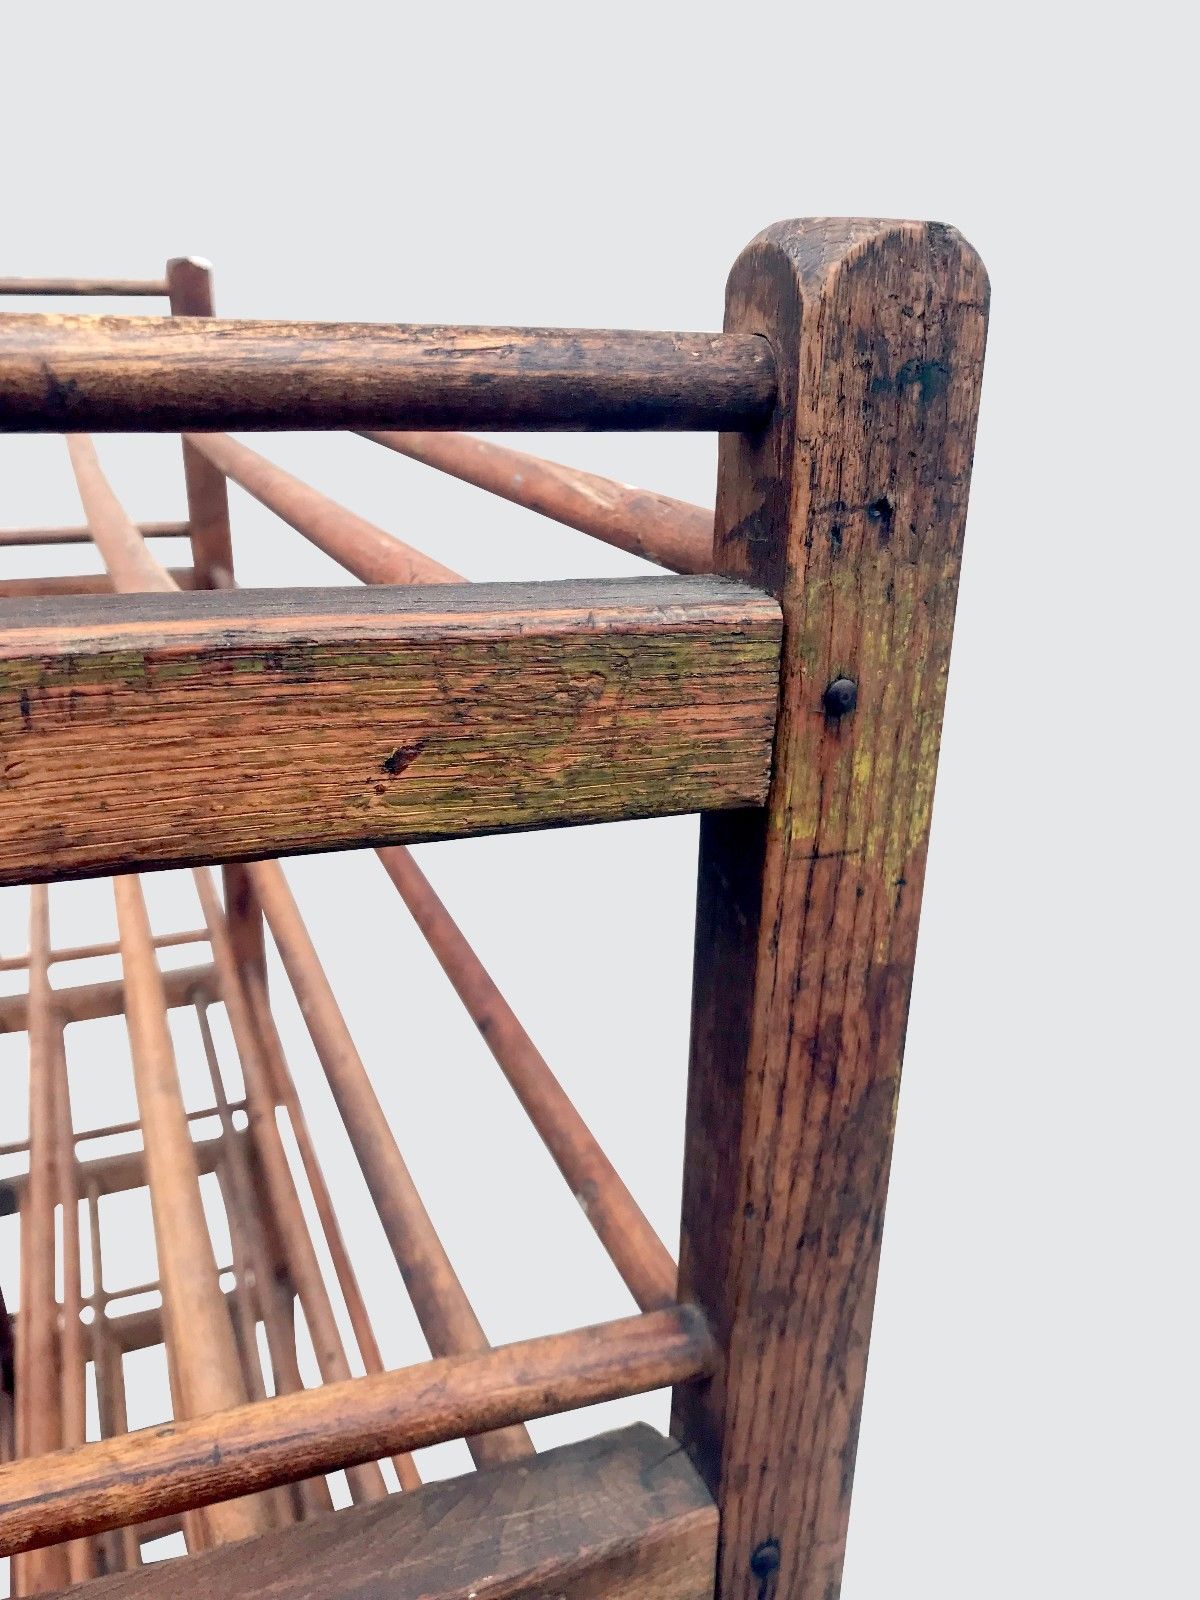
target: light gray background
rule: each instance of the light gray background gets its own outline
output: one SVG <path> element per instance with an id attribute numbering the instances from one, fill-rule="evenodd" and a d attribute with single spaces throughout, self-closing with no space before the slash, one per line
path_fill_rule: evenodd
<path id="1" fill-rule="evenodd" d="M 145 6 L 113 3 L 0 18 L 3 272 L 154 275 L 168 254 L 200 252 L 216 261 L 219 311 L 229 315 L 698 329 L 719 327 L 727 267 L 758 228 L 786 214 L 932 216 L 959 225 L 988 263 L 995 291 L 985 393 L 844 1596 L 1182 1596 L 1196 1593 L 1194 1323 L 1194 785 L 1189 766 L 1195 527 L 1191 213 L 1182 166 L 1186 53 L 1164 7 L 734 7 Z M 683 820 L 427 847 L 420 859 L 672 1248 L 676 1242 L 695 845 L 695 823 Z M 289 873 L 407 1157 L 495 1341 L 621 1314 L 628 1301 L 373 858 L 296 862 Z M 478 579 L 635 572 L 641 564 L 349 437 L 264 440 L 265 453 L 379 523 Z M 273 989 L 391 1364 L 419 1357 L 420 1340 L 323 1093 L 284 979 Z M 712 437 L 547 437 L 546 454 L 699 501 L 712 498 Z M 0 525 L 79 519 L 61 442 L 0 440 Z M 232 506 L 240 577 L 252 583 L 341 581 L 332 565 L 235 489 Z M 133 515 L 183 513 L 176 443 L 112 439 L 100 455 Z M 76 1095 L 92 1125 L 126 1115 L 119 1022 L 71 1066 Z M 111 936 L 108 892 L 85 885 L 52 896 L 57 942 Z M 3 1141 L 24 1119 L 22 1042 L 2 1041 Z M 196 921 L 187 879 L 167 874 L 151 886 L 160 928 Z M 83 552 L 3 554 L 3 570 L 81 570 Z M 24 896 L 0 895 L 2 952 L 24 948 Z M 150 1245 L 131 1217 L 123 1282 L 145 1277 Z M 134 1383 L 135 1422 L 158 1415 L 161 1373 Z M 607 1409 L 607 1419 L 666 1417 L 662 1397 Z M 595 1427 L 586 1417 L 535 1426 L 540 1442 Z M 0 1266 L 14 1300 L 16 1259 L 6 1232 Z M 429 1469 L 459 1470 L 462 1450 L 447 1446 Z M 179 1034 L 190 1086 L 196 1050 Z"/>

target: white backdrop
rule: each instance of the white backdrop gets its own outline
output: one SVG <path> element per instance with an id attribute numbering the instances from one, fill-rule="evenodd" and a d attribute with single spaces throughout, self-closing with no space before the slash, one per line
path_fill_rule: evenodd
<path id="1" fill-rule="evenodd" d="M 1072 6 L 940 7 L 442 7 L 224 5 L 174 9 L 112 2 L 0 17 L 0 108 L 4 145 L 2 272 L 154 276 L 168 254 L 203 253 L 216 262 L 218 310 L 227 315 L 698 329 L 720 326 L 724 275 L 745 241 L 776 217 L 824 213 L 934 217 L 960 226 L 991 269 L 993 316 L 952 677 L 844 1591 L 845 1598 L 1194 1595 L 1197 1563 L 1182 1547 L 1195 1481 L 1193 1246 L 1195 789 L 1188 762 L 1196 489 L 1184 465 L 1194 271 L 1180 159 L 1184 52 L 1159 4 L 1108 15 Z M 671 1247 L 676 1245 L 695 842 L 686 819 L 428 847 L 418 857 Z M 371 856 L 305 859 L 288 871 L 409 1162 L 492 1338 L 501 1341 L 621 1313 L 626 1295 Z M 353 438 L 275 436 L 261 449 L 351 507 L 477 579 L 627 573 L 642 564 Z M 272 986 L 390 1365 L 423 1350 L 279 968 Z M 634 483 L 709 502 L 716 464 L 712 437 L 554 436 L 531 447 Z M 0 440 L 0 526 L 80 519 L 61 442 Z M 232 489 L 238 574 L 249 584 L 342 581 L 337 568 Z M 100 458 L 135 517 L 184 513 L 176 442 L 112 438 Z M 52 895 L 56 943 L 112 936 L 108 892 L 85 884 Z M 119 1023 L 72 1076 L 93 1125 L 125 1115 L 104 1070 Z M 0 1039 L 0 1142 L 21 1134 L 23 1041 Z M 186 874 L 152 883 L 159 927 L 195 924 Z M 82 569 L 86 554 L 68 549 L 0 557 L 3 572 Z M 24 894 L 0 895 L 0 951 L 24 948 Z M 161 1414 L 162 1377 L 148 1366 L 130 1394 L 135 1424 Z M 148 1277 L 153 1246 L 131 1219 L 124 1282 Z M 534 1426 L 544 1443 L 596 1427 L 586 1416 Z M 663 1397 L 605 1409 L 664 1423 Z M 4 1290 L 17 1299 L 12 1231 L 0 1235 Z M 429 1470 L 460 1470 L 461 1447 L 445 1447 Z"/>

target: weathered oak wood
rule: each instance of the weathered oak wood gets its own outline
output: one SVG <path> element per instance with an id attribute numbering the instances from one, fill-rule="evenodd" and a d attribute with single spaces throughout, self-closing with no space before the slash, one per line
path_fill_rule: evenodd
<path id="1" fill-rule="evenodd" d="M 10 315 L 0 325 L 0 431 L 73 432 L 347 428 L 704 430 L 746 427 L 769 414 L 776 388 L 771 348 L 763 339 L 715 334 L 240 321 L 56 315 Z"/>
<path id="2" fill-rule="evenodd" d="M 613 545 L 678 572 L 702 573 L 712 571 L 713 516 L 710 510 L 637 488 L 465 434 L 388 431 L 365 431 L 363 437 Z"/>
<path id="3" fill-rule="evenodd" d="M 104 573 L 68 574 L 0 579 L 0 602 L 37 598 L 72 597 L 110 594 L 115 592 L 112 580 Z M 187 568 L 168 569 L 174 587 L 187 592 L 199 587 L 193 569 Z M 0 620 L 5 616 L 0 606 Z"/>
<path id="4" fill-rule="evenodd" d="M 393 842 L 760 803 L 766 792 L 775 709 L 779 622 L 777 603 L 741 586 L 712 578 L 648 578 L 597 583 L 179 594 L 32 602 L 7 614 L 0 652 L 0 882 Z"/>
<path id="5" fill-rule="evenodd" d="M 199 455 L 185 439 L 182 444 L 185 485 L 194 567 L 201 587 L 214 587 L 213 570 L 232 574 L 233 564 L 228 498 L 224 477 Z M 211 264 L 199 258 L 173 258 L 167 262 L 166 284 L 172 316 L 212 318 L 215 311 Z"/>
<path id="6" fill-rule="evenodd" d="M 0 1554 L 11 1553 L 192 1506 L 205 1505 L 409 1449 L 691 1379 L 710 1370 L 713 1348 L 704 1320 L 693 1308 L 681 1307 L 336 1384 L 88 1445 L 80 1450 L 0 1466 Z"/>
<path id="7" fill-rule="evenodd" d="M 952 229 L 922 224 L 818 221 L 770 228 L 740 257 L 729 283 L 727 327 L 770 337 L 779 363 L 781 402 L 774 424 L 759 437 L 722 439 L 716 522 L 717 566 L 779 594 L 786 619 L 773 787 L 765 811 L 703 820 L 680 1292 L 705 1307 L 725 1356 L 718 1381 L 677 1394 L 674 1425 L 718 1498 L 722 1514 L 721 1600 L 830 1600 L 840 1581 L 892 1134 L 933 791 L 985 336 L 987 280 L 977 257 Z"/>
<path id="8" fill-rule="evenodd" d="M 345 1511 L 292 1530 L 212 1551 L 188 1562 L 186 1577 L 189 1600 L 333 1600 L 350 1596 L 396 1600 L 574 1600 L 712 1600 L 718 1518 L 708 1495 L 681 1449 L 643 1424 L 548 1452 L 532 1461 L 496 1467 L 422 1488 L 378 1506 Z M 161 1566 L 97 1581 L 81 1594 L 80 1600 L 174 1600 L 181 1584 L 178 1569 Z"/>

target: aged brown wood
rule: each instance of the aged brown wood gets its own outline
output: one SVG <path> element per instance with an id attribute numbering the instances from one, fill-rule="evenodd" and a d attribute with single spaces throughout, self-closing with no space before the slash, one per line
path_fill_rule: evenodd
<path id="1" fill-rule="evenodd" d="M 0 882 L 432 838 L 760 803 L 766 790 L 775 709 L 779 616 L 775 601 L 718 578 L 651 578 L 565 584 L 127 596 L 30 604 L 9 614 L 0 641 L 0 749 L 8 780 L 0 791 Z"/>
<path id="2" fill-rule="evenodd" d="M 90 1327 L 90 1347 L 96 1382 L 97 1406 L 101 1437 L 110 1438 L 128 1432 L 126 1397 L 120 1350 L 110 1331 L 106 1317 L 97 1316 Z M 104 1553 L 107 1571 L 113 1572 L 137 1568 L 141 1562 L 140 1546 L 134 1528 L 126 1526 L 105 1532 L 98 1541 Z M 94 1296 L 102 1297 L 104 1278 L 103 1253 L 99 1215 L 100 1190 L 89 1181 L 87 1188 L 90 1250 Z"/>
<path id="3" fill-rule="evenodd" d="M 167 1020 L 167 1010 L 140 881 L 133 875 L 113 880 L 126 993 L 126 1017 L 143 1141 L 162 1293 L 164 1332 L 177 1377 L 175 1416 L 195 1417 L 244 1403 L 247 1397 L 202 1203 L 194 1144 L 189 1134 Z M 202 1523 L 213 1543 L 246 1536 L 271 1526 L 267 1503 L 251 1497 L 207 1510 Z"/>
<path id="4" fill-rule="evenodd" d="M 523 1420 L 685 1381 L 710 1371 L 713 1347 L 704 1320 L 693 1308 L 679 1307 L 332 1385 L 88 1445 L 84 1449 L 0 1466 L 0 1555 L 183 1508 L 214 1503 L 387 1454 L 510 1425 Z"/>
<path id="5" fill-rule="evenodd" d="M 274 1534 L 203 1555 L 188 1563 L 188 1593 L 195 1600 L 336 1600 L 337 1596 L 384 1597 L 388 1600 L 566 1600 L 712 1600 L 718 1519 L 710 1499 L 680 1448 L 646 1426 L 640 1425 L 551 1451 L 528 1463 L 496 1467 L 437 1484 L 379 1506 L 346 1512 L 284 1535 Z M 178 1592 L 179 1574 L 160 1567 L 100 1582 L 87 1592 L 90 1600 L 170 1600 Z"/>
<path id="6" fill-rule="evenodd" d="M 249 868 L 252 884 L 300 1007 L 424 1335 L 435 1357 L 488 1350 L 489 1343 L 412 1179 L 278 862 L 254 862 Z M 511 1428 L 467 1442 L 479 1465 L 520 1458 L 533 1450 L 523 1428 Z"/>
<path id="7" fill-rule="evenodd" d="M 119 940 L 89 945 L 51 949 L 48 955 L 49 964 L 116 955 L 120 953 Z M 157 949 L 207 941 L 207 930 L 189 930 L 153 936 L 153 945 Z M 28 967 L 30 956 L 26 955 L 0 958 L 0 972 L 24 969 Z"/>
<path id="8" fill-rule="evenodd" d="M 55 1087 L 55 1157 L 59 1198 L 62 1209 L 61 1252 L 63 1288 L 61 1337 L 61 1443 L 64 1449 L 84 1444 L 86 1437 L 86 1372 L 85 1329 L 81 1320 L 82 1302 L 78 1172 L 74 1146 L 71 1101 L 62 1025 L 56 1021 L 53 1040 Z M 65 1546 L 70 1581 L 77 1584 L 95 1575 L 94 1547 L 88 1539 L 77 1539 Z"/>
<path id="9" fill-rule="evenodd" d="M 786 624 L 774 779 L 766 811 L 703 820 L 680 1292 L 705 1307 L 725 1357 L 716 1382 L 677 1393 L 674 1426 L 715 1493 L 722 1515 L 721 1600 L 828 1600 L 839 1588 L 949 650 L 985 335 L 987 280 L 977 257 L 951 228 L 875 221 L 779 224 L 749 245 L 730 277 L 727 328 L 768 336 L 776 352 L 782 400 L 772 427 L 758 436 L 722 439 L 716 521 L 718 569 L 762 584 L 781 597 Z"/>
<path id="10" fill-rule="evenodd" d="M 74 1022 L 121 1014 L 125 1005 L 124 983 L 118 980 L 53 989 L 54 1006 L 63 1022 Z M 163 972 L 162 977 L 167 1006 L 172 1007 L 190 1004 L 197 992 L 209 991 L 215 979 L 214 969 L 209 963 Z M 28 995 L 0 996 L 0 1033 L 24 1031 L 28 1024 Z"/>
<path id="11" fill-rule="evenodd" d="M 29 1171 L 21 1218 L 21 1336 L 17 1344 L 16 1395 L 16 1440 L 18 1452 L 33 1457 L 59 1449 L 63 1442 L 59 1339 L 57 1327 L 55 1209 L 58 1200 L 56 1091 L 58 1028 L 48 976 L 50 941 L 48 890 L 36 885 L 30 893 L 29 930 Z M 67 1583 L 70 1575 L 65 1550 L 42 1550 L 18 1561 L 13 1577 L 17 1595 L 40 1594 Z"/>
<path id="12" fill-rule="evenodd" d="M 465 581 L 457 573 L 352 512 L 225 434 L 188 434 L 184 442 L 214 470 L 231 479 L 332 558 L 368 584 L 452 583 Z"/>
<path id="13" fill-rule="evenodd" d="M 250 1128 L 273 1214 L 284 1238 L 289 1270 L 295 1284 L 323 1383 L 350 1379 L 351 1371 L 280 1135 L 257 1032 L 241 980 L 232 941 L 211 876 L 205 869 L 197 869 L 194 876 L 219 978 L 219 998 L 224 1002 L 246 1088 Z M 387 1492 L 380 1469 L 373 1463 L 351 1469 L 348 1479 L 353 1497 L 358 1502 L 382 1497 Z M 267 1328 L 274 1361 L 280 1343 L 268 1322 Z M 219 1071 L 212 1056 L 214 1090 L 220 1087 Z"/>
<path id="14" fill-rule="evenodd" d="M 90 544 L 93 538 L 88 527 L 45 527 L 37 528 L 0 529 L 0 548 L 71 544 Z M 188 537 L 189 525 L 185 522 L 143 522 L 136 525 L 144 538 L 173 537 Z"/>
<path id="15" fill-rule="evenodd" d="M 224 479 L 184 439 L 182 445 L 185 485 L 193 559 L 200 586 L 212 588 L 214 568 L 232 574 L 233 562 L 228 502 Z M 199 258 L 174 258 L 167 262 L 166 285 L 172 316 L 212 318 L 215 311 L 211 264 Z"/>
<path id="16" fill-rule="evenodd" d="M 531 1120 L 640 1307 L 645 1311 L 675 1302 L 676 1267 L 669 1254 L 532 1041 L 408 851 L 386 847 L 378 852 L 388 873 Z"/>
<path id="17" fill-rule="evenodd" d="M 712 571 L 713 516 L 709 510 L 463 434 L 386 431 L 364 431 L 363 437 L 634 554 L 678 572 L 703 573 Z"/>
<path id="18" fill-rule="evenodd" d="M 257 972 L 245 973 L 245 986 L 263 1058 L 268 1068 L 273 1096 L 286 1112 L 329 1254 L 365 1371 L 371 1375 L 384 1371 L 381 1353 L 368 1314 L 365 1301 L 342 1234 L 332 1200 L 267 1000 L 264 976 Z M 417 1488 L 421 1481 L 411 1455 L 403 1454 L 391 1457 L 401 1489 Z"/>
<path id="19" fill-rule="evenodd" d="M 166 281 L 119 278 L 62 278 L 0 277 L 0 295 L 89 296 L 148 297 L 166 295 L 168 287 Z"/>
<path id="20" fill-rule="evenodd" d="M 59 315 L 9 315 L 0 323 L 0 431 L 184 431 L 341 428 L 706 430 L 744 427 L 768 416 L 776 389 L 771 347 L 761 338 L 690 333 L 237 321 Z"/>

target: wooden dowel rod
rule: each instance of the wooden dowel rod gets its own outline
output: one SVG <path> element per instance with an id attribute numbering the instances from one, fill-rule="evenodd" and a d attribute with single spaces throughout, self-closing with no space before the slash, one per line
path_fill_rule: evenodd
<path id="1" fill-rule="evenodd" d="M 631 486 L 461 433 L 364 431 L 363 437 L 645 559 L 681 573 L 701 573 L 713 571 L 713 513 L 708 509 Z"/>
<path id="2" fill-rule="evenodd" d="M 94 446 L 86 435 L 72 434 L 65 439 L 88 526 L 114 586 L 120 591 L 170 591 L 177 587 L 166 570 L 151 554 L 137 527 L 127 516 L 100 469 Z"/>
<path id="3" fill-rule="evenodd" d="M 0 548 L 87 544 L 93 541 L 88 527 L 63 527 L 0 529 Z M 188 537 L 190 525 L 186 522 L 165 522 L 143 522 L 136 525 L 144 538 Z"/>
<path id="4" fill-rule="evenodd" d="M 50 950 L 48 958 L 49 964 L 117 955 L 121 952 L 118 940 L 102 943 Z M 156 935 L 153 940 L 154 948 L 159 949 L 207 941 L 207 930 L 189 930 L 181 932 Z M 25 969 L 29 964 L 29 955 L 0 958 L 0 972 Z"/>
<path id="5" fill-rule="evenodd" d="M 706 1324 L 692 1308 L 680 1307 L 329 1386 L 84 1447 L 78 1451 L 0 1467 L 0 1555 L 221 1499 L 376 1458 L 393 1449 L 411 1449 L 693 1379 L 710 1372 L 713 1345 Z"/>
<path id="6" fill-rule="evenodd" d="M 139 1132 L 141 1128 L 140 1120 L 134 1119 L 129 1121 L 76 1131 L 73 1137 L 73 1148 L 77 1149 L 80 1143 Z M 189 1124 L 218 1115 L 219 1107 L 213 1106 L 185 1112 Z M 0 1146 L 0 1157 L 21 1153 L 28 1150 L 28 1140 L 22 1140 Z M 243 1098 L 236 1098 L 227 1102 L 231 1112 L 245 1109 L 246 1103 Z"/>
<path id="7" fill-rule="evenodd" d="M 352 1264 L 294 1082 L 282 1048 L 266 994 L 265 978 L 259 972 L 246 972 L 245 985 L 265 1065 L 269 1068 L 273 1096 L 286 1112 L 329 1254 L 365 1370 L 370 1375 L 384 1371 L 384 1365 L 360 1286 Z M 421 1480 L 411 1454 L 397 1454 L 391 1458 L 401 1489 L 419 1488 Z"/>
<path id="8" fill-rule="evenodd" d="M 429 1347 L 436 1357 L 488 1349 L 487 1339 L 412 1180 L 281 869 L 277 862 L 258 862 L 249 867 L 255 891 L 312 1038 Z M 480 1466 L 530 1453 L 532 1446 L 524 1429 L 510 1429 L 497 1436 L 467 1441 Z"/>
<path id="9" fill-rule="evenodd" d="M 212 945 L 223 1000 L 245 1081 L 250 1130 L 271 1204 L 288 1252 L 288 1264 L 311 1336 L 318 1367 L 324 1382 L 344 1381 L 352 1375 L 276 1121 L 275 1108 L 253 1018 L 240 979 L 228 930 L 211 874 L 205 869 L 196 869 L 194 878 Z M 377 1465 L 357 1469 L 351 1489 L 356 1502 L 382 1498 L 388 1491 Z M 214 1089 L 219 1085 L 219 1068 L 212 1057 Z"/>
<path id="10" fill-rule="evenodd" d="M 409 852 L 401 847 L 386 847 L 377 854 L 481 1034 L 639 1306 L 645 1311 L 674 1302 L 677 1270 L 667 1251 L 533 1042 Z"/>
<path id="11" fill-rule="evenodd" d="M 188 434 L 185 441 L 220 472 L 237 483 L 299 533 L 367 583 L 429 583 L 462 581 L 456 573 L 307 485 L 246 446 L 223 434 Z"/>
<path id="12" fill-rule="evenodd" d="M 64 1024 L 122 1013 L 125 1003 L 124 983 L 119 979 L 52 989 L 54 1007 Z M 164 972 L 162 978 L 168 1007 L 190 1004 L 196 992 L 210 991 L 216 976 L 210 962 Z M 0 1033 L 22 1031 L 27 1027 L 29 1005 L 28 994 L 0 996 Z"/>
<path id="13" fill-rule="evenodd" d="M 183 1107 L 162 989 L 141 883 L 134 875 L 113 880 L 127 1001 L 126 1016 L 143 1137 L 162 1292 L 164 1329 L 178 1373 L 182 1415 L 197 1416 L 244 1402 L 246 1395 L 202 1202 L 196 1158 Z M 254 1499 L 233 1502 L 206 1516 L 206 1526 L 217 1541 L 248 1536 L 270 1525 L 266 1507 Z"/>
<path id="14" fill-rule="evenodd" d="M 767 341 L 751 335 L 223 321 L 218 319 L 11 315 L 0 326 L 0 428 L 12 431 L 199 431 L 251 429 L 736 430 L 762 422 L 772 410 L 776 389 L 773 353 Z"/>
<path id="15" fill-rule="evenodd" d="M 0 600 L 19 600 L 106 595 L 115 592 L 112 580 L 104 574 L 88 573 L 0 579 Z M 170 572 L 175 588 L 191 592 L 198 587 L 191 568 L 170 568 Z"/>
<path id="16" fill-rule="evenodd" d="M 21 1220 L 22 1297 L 20 1307 L 20 1362 L 16 1375 L 17 1434 L 21 1450 L 32 1457 L 59 1449 L 63 1441 L 59 1343 L 57 1327 L 55 1210 L 57 1199 L 56 1123 L 57 1027 L 48 975 L 50 940 L 48 892 L 44 885 L 34 885 L 30 892 L 29 929 L 29 1124 L 30 1170 Z M 66 1552 L 57 1548 L 21 1561 L 14 1575 L 14 1590 L 21 1596 L 51 1591 L 70 1580 Z"/>
<path id="17" fill-rule="evenodd" d="M 0 277 L 0 295 L 141 297 L 164 296 L 167 292 L 167 282 L 162 279 L 149 280 L 118 278 L 70 278 Z"/>
<path id="18" fill-rule="evenodd" d="M 98 1419 L 102 1439 L 110 1439 L 129 1432 L 121 1354 L 110 1334 L 106 1317 L 97 1315 L 90 1326 L 90 1345 L 96 1386 Z M 125 1527 L 105 1533 L 103 1546 L 107 1571 L 126 1570 L 140 1566 L 140 1547 L 133 1527 Z M 99 1216 L 99 1190 L 90 1182 L 87 1187 L 87 1200 L 93 1296 L 103 1295 L 103 1254 Z"/>
<path id="19" fill-rule="evenodd" d="M 53 1036 L 56 1101 L 56 1158 L 59 1192 L 62 1209 L 62 1265 L 63 1287 L 61 1344 L 61 1441 L 64 1448 L 78 1447 L 86 1441 L 86 1368 L 85 1331 L 81 1319 L 82 1301 L 78 1174 L 73 1140 L 70 1090 L 62 1028 L 58 1023 Z M 65 1547 L 71 1583 L 77 1583 L 92 1577 L 95 1571 L 95 1550 L 89 1539 L 75 1539 Z"/>

